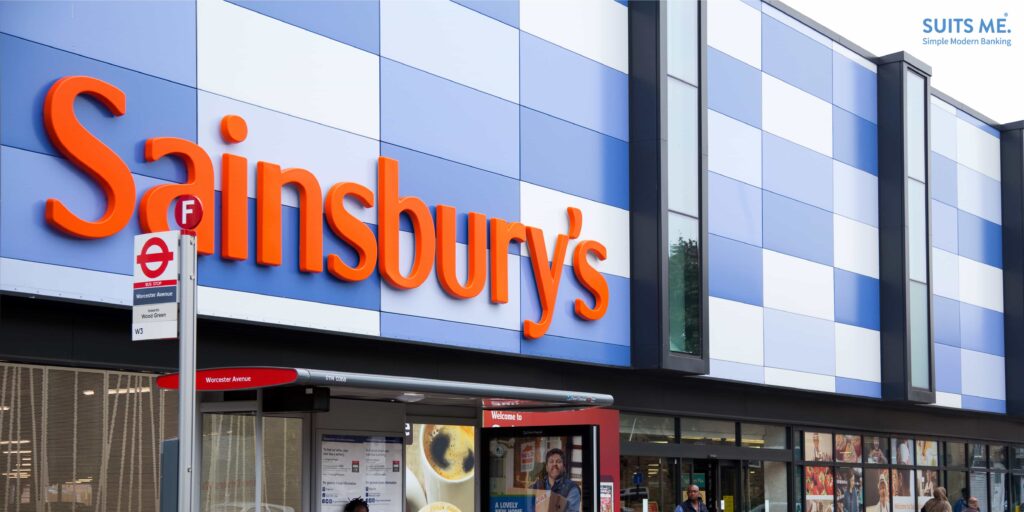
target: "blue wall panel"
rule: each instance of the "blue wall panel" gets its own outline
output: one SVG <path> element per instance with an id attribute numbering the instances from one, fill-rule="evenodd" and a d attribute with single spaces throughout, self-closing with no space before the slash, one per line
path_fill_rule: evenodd
<path id="1" fill-rule="evenodd" d="M 626 366 L 630 365 L 630 348 L 626 346 L 547 335 L 540 338 L 531 340 L 521 339 L 520 344 L 520 353 L 524 355 L 562 359 L 608 365 Z"/>
<path id="2" fill-rule="evenodd" d="M 92 76 L 112 84 L 127 94 L 126 115 L 114 118 L 106 108 L 94 100 L 80 97 L 75 103 L 77 116 L 81 124 L 118 154 L 135 173 L 173 181 L 183 181 L 186 175 L 184 167 L 169 157 L 155 162 L 144 162 L 144 142 L 149 137 L 177 137 L 196 142 L 197 97 L 195 89 L 6 35 L 0 35 L 0 66 L 5 72 L 0 87 L 0 144 L 58 156 L 56 148 L 51 145 L 43 125 L 42 109 L 48 90 L 57 79 L 67 76 L 80 75 Z"/>
<path id="3" fill-rule="evenodd" d="M 524 32 L 520 34 L 520 101 L 522 105 L 625 141 L 629 139 L 628 118 L 628 75 Z"/>
<path id="4" fill-rule="evenodd" d="M 762 134 L 762 156 L 763 188 L 782 195 L 828 211 L 833 210 L 833 187 L 832 160 L 824 155 L 766 132 Z"/>
<path id="5" fill-rule="evenodd" d="M 514 27 L 519 27 L 519 0 L 452 0 L 455 2 L 483 14 Z"/>
<path id="6" fill-rule="evenodd" d="M 875 398 L 881 398 L 881 382 L 876 382 L 859 380 L 840 377 L 836 377 L 836 391 L 837 393 Z"/>
<path id="7" fill-rule="evenodd" d="M 761 222 L 762 210 L 760 189 L 718 174 L 708 172 L 708 218 L 709 232 L 760 247 L 762 241 L 761 230 Z"/>
<path id="8" fill-rule="evenodd" d="M 958 211 L 958 222 L 957 235 L 959 255 L 999 268 L 1002 268 L 1002 226 L 962 211 Z"/>
<path id="9" fill-rule="evenodd" d="M 762 14 L 761 34 L 762 46 L 762 70 L 767 73 L 826 101 L 832 101 L 832 49 L 816 41 L 766 14 Z"/>
<path id="10" fill-rule="evenodd" d="M 832 214 L 824 210 L 766 191 L 763 194 L 763 212 L 764 248 L 831 266 L 833 262 L 833 221 Z"/>
<path id="11" fill-rule="evenodd" d="M 1003 314 L 998 312 L 961 302 L 960 307 L 960 336 L 962 348 L 995 355 L 1003 356 L 1005 352 Z"/>
<path id="12" fill-rule="evenodd" d="M 761 128 L 761 75 L 760 71 L 724 53 L 708 47 L 708 108 L 756 127 Z"/>
<path id="13" fill-rule="evenodd" d="M 933 151 L 930 154 L 930 177 L 929 188 L 931 197 L 944 203 L 951 206 L 957 206 L 957 166 L 956 162 Z"/>
<path id="14" fill-rule="evenodd" d="M 835 321 L 864 328 L 876 330 L 880 330 L 880 300 L 879 296 L 880 288 L 879 280 L 866 276 L 836 268 L 834 272 L 834 278 L 835 288 L 834 293 Z"/>
<path id="15" fill-rule="evenodd" d="M 375 54 L 379 54 L 380 38 L 380 9 L 378 0 L 229 0 L 230 2 L 343 43 L 356 47 Z"/>
<path id="16" fill-rule="evenodd" d="M 833 107 L 833 158 L 852 166 L 878 175 L 877 134 L 877 125 L 837 107 Z"/>
<path id="17" fill-rule="evenodd" d="M 602 134 L 528 108 L 521 107 L 521 180 L 624 209 L 629 209 L 629 150 L 628 143 L 617 138 Z"/>
<path id="18" fill-rule="evenodd" d="M 764 309 L 764 356 L 765 366 L 834 376 L 836 367 L 835 332 L 833 323 L 829 321 L 772 309 Z"/>
<path id="19" fill-rule="evenodd" d="M 761 248 L 715 235 L 709 235 L 708 251 L 709 293 L 712 296 L 759 306 L 763 305 L 763 260 Z"/>
<path id="20" fill-rule="evenodd" d="M 874 123 L 877 123 L 877 74 L 837 52 L 833 52 L 833 101 L 835 105 Z"/>
<path id="21" fill-rule="evenodd" d="M 958 250 L 958 211 L 955 207 L 947 205 L 946 203 L 932 199 L 931 204 L 931 246 L 956 254 Z"/>
<path id="22" fill-rule="evenodd" d="M 941 344 L 934 345 L 935 369 L 935 379 L 936 391 L 950 393 L 961 393 L 961 349 Z"/>
<path id="23" fill-rule="evenodd" d="M 935 343 L 956 347 L 961 347 L 960 330 L 960 302 L 940 296 L 933 295 L 932 299 L 934 331 L 933 336 Z"/>
<path id="24" fill-rule="evenodd" d="M 193 1 L 158 1 L 136 2 L 114 1 L 6 1 L 0 1 L 0 32 L 9 34 L 123 67 L 191 86 L 196 86 L 196 9 Z"/>
<path id="25" fill-rule="evenodd" d="M 515 104 L 387 59 L 381 59 L 381 141 L 387 142 L 515 178 L 519 178 L 519 107 Z"/>
<path id="26" fill-rule="evenodd" d="M 972 396 L 968 395 L 962 395 L 962 408 L 965 409 L 1002 414 L 1006 414 L 1006 401 Z"/>
<path id="27" fill-rule="evenodd" d="M 403 340 L 410 340 L 455 347 L 513 353 L 518 353 L 521 335 L 518 331 L 514 331 L 485 326 L 413 316 L 382 312 L 380 320 L 381 326 L 381 336 Z"/>

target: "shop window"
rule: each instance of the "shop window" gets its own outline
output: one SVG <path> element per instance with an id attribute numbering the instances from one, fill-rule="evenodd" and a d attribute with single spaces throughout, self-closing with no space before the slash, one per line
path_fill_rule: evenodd
<path id="1" fill-rule="evenodd" d="M 673 417 L 639 415 L 623 413 L 620 417 L 620 441 L 625 442 L 675 443 L 675 421 Z"/>
<path id="2" fill-rule="evenodd" d="M 274 417 L 263 417 L 263 465 L 262 502 L 265 509 L 276 511 L 292 509 L 297 511 L 302 509 L 302 482 L 303 422 L 301 418 Z"/>
<path id="3" fill-rule="evenodd" d="M 967 473 L 962 471 L 947 471 L 945 486 L 947 490 L 948 499 L 952 503 L 956 503 L 962 498 L 965 502 L 969 496 L 967 477 Z"/>
<path id="4" fill-rule="evenodd" d="M 734 422 L 687 418 L 681 418 L 681 439 L 682 443 L 703 444 L 736 445 L 736 425 Z"/>
<path id="5" fill-rule="evenodd" d="M 989 476 L 989 489 L 991 512 L 1008 512 L 1007 487 L 1007 475 L 1004 473 L 991 473 Z"/>
<path id="6" fill-rule="evenodd" d="M 1013 469 L 1018 470 L 1024 470 L 1024 447 L 1014 447 L 1010 449 L 1012 458 L 1011 464 Z"/>
<path id="7" fill-rule="evenodd" d="M 676 479 L 673 467 L 669 459 L 654 457 L 622 456 L 620 460 L 620 481 L 623 489 L 620 494 L 621 510 L 628 512 L 670 512 L 674 509 L 677 499 Z M 646 499 L 648 510 L 644 511 L 643 506 Z"/>
<path id="8" fill-rule="evenodd" d="M 941 486 L 939 478 L 939 472 L 936 470 L 923 470 L 919 469 L 914 472 L 914 480 L 916 484 L 916 494 L 918 506 L 918 510 L 930 499 L 934 497 L 934 493 L 935 489 Z"/>
<path id="9" fill-rule="evenodd" d="M 177 436 L 177 394 L 156 389 L 154 375 L 0 364 L 0 442 L 5 468 L 0 478 L 0 501 L 10 510 L 75 510 L 81 512 L 112 510 L 157 510 L 159 506 L 159 441 Z"/>
<path id="10" fill-rule="evenodd" d="M 892 463 L 900 465 L 914 465 L 914 441 L 911 439 L 906 439 L 892 438 Z"/>
<path id="11" fill-rule="evenodd" d="M 966 447 L 965 443 L 956 443 L 951 442 L 946 443 L 945 452 L 945 465 L 955 467 L 966 467 Z"/>
<path id="12" fill-rule="evenodd" d="M 1005 470 L 1007 467 L 1007 450 L 1006 446 L 998 445 L 989 445 L 989 466 L 993 469 Z"/>
<path id="13" fill-rule="evenodd" d="M 878 436 L 869 436 L 864 438 L 865 450 L 865 461 L 870 464 L 888 464 L 890 459 L 889 454 L 889 438 Z"/>
<path id="14" fill-rule="evenodd" d="M 742 510 L 772 512 L 786 512 L 788 508 L 786 464 L 782 462 L 766 461 L 753 461 L 749 464 L 745 497 L 747 501 L 746 507 Z"/>
<path id="15" fill-rule="evenodd" d="M 782 426 L 758 424 L 746 423 L 741 423 L 741 445 L 747 447 L 773 449 L 786 449 L 786 428 Z"/>
<path id="16" fill-rule="evenodd" d="M 1015 474 L 1010 477 L 1011 483 L 1011 498 L 1010 509 L 1015 512 L 1018 512 L 1024 509 L 1024 482 L 1024 475 L 1019 474 Z"/>
<path id="17" fill-rule="evenodd" d="M 970 468 L 983 468 L 987 467 L 987 461 L 985 449 L 985 445 L 980 443 L 968 443 L 968 451 L 970 459 Z"/>
<path id="18" fill-rule="evenodd" d="M 914 496 L 916 488 L 913 478 L 913 471 L 908 469 L 893 469 L 891 472 L 891 484 L 893 500 L 893 512 L 913 512 L 919 509 L 915 504 L 915 500 Z"/>
<path id="19" fill-rule="evenodd" d="M 989 512 L 989 507 L 987 478 L 987 474 L 982 472 L 970 472 L 969 490 L 970 496 L 978 499 L 979 503 L 979 510 Z"/>
<path id="20" fill-rule="evenodd" d="M 843 467 L 839 467 L 836 472 L 835 484 L 836 508 L 836 512 L 862 512 L 864 508 L 863 483 L 863 472 L 862 468 Z"/>
<path id="21" fill-rule="evenodd" d="M 885 512 L 891 510 L 891 497 L 892 493 L 891 480 L 891 473 L 890 469 L 868 468 L 865 471 L 865 476 L 863 485 L 865 493 L 864 501 L 867 512 Z"/>
<path id="22" fill-rule="evenodd" d="M 915 444 L 915 448 L 917 465 L 922 466 L 938 466 L 938 442 L 930 440 L 917 440 Z"/>
<path id="23" fill-rule="evenodd" d="M 804 510 L 807 512 L 832 512 L 833 508 L 834 492 L 834 479 L 832 467 L 806 466 L 804 473 L 804 501 L 805 505 Z"/>
<path id="24" fill-rule="evenodd" d="M 804 432 L 803 447 L 804 461 L 827 462 L 834 460 L 833 453 L 832 434 L 816 432 Z"/>
<path id="25" fill-rule="evenodd" d="M 841 434 L 835 436 L 835 461 L 843 463 L 862 463 L 862 458 L 863 448 L 860 435 L 849 435 Z"/>

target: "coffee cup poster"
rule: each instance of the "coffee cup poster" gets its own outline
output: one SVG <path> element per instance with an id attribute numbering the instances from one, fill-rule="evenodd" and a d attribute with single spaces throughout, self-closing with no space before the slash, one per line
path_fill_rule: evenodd
<path id="1" fill-rule="evenodd" d="M 476 431 L 474 426 L 456 425 L 414 424 L 412 428 L 412 442 L 406 445 L 406 512 L 473 512 L 475 488 L 477 484 L 476 475 L 477 456 L 475 448 Z"/>

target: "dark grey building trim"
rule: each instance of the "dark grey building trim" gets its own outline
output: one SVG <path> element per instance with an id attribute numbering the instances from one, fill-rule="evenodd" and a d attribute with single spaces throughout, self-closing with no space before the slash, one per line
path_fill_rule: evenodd
<path id="1" fill-rule="evenodd" d="M 945 102 L 987 124 L 996 129 L 1000 129 L 1000 123 L 999 123 L 943 92 L 937 89 L 933 88 L 931 90 L 932 95 Z"/>
<path id="2" fill-rule="evenodd" d="M 1000 136 L 1001 158 L 1001 173 L 1003 250 L 1004 320 L 1006 399 L 1007 414 L 1024 418 L 1024 267 L 1024 122 L 1015 122 L 1005 126 Z"/>
<path id="3" fill-rule="evenodd" d="M 706 374 L 709 370 L 707 240 L 706 54 L 706 4 L 700 1 L 699 87 L 700 147 L 699 177 L 700 197 L 701 347 L 701 356 L 672 353 L 669 344 L 668 254 L 667 81 L 667 4 L 663 2 L 631 2 L 629 6 L 630 68 L 630 154 L 631 301 L 632 363 L 635 368 L 669 370 L 690 374 Z"/>
<path id="4" fill-rule="evenodd" d="M 882 381 L 883 397 L 887 400 L 918 403 L 935 403 L 934 347 L 932 342 L 931 245 L 929 178 L 925 182 L 927 242 L 928 293 L 929 385 L 928 390 L 912 387 L 911 366 L 909 266 L 907 183 L 908 178 L 904 112 L 906 103 L 905 78 L 909 71 L 925 78 L 925 100 L 930 81 L 927 69 L 913 65 L 919 61 L 908 54 L 901 52 L 878 59 L 878 71 L 879 243 L 881 328 Z M 929 168 L 928 158 L 930 143 L 926 143 L 925 154 L 926 173 Z M 929 131 L 929 109 L 925 108 L 925 131 Z"/>

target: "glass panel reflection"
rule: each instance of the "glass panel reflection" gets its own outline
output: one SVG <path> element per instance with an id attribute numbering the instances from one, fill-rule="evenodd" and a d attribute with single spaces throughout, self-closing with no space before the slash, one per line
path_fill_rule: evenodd
<path id="1" fill-rule="evenodd" d="M 702 355 L 701 332 L 701 285 L 699 239 L 699 226 L 696 219 L 670 212 L 668 225 L 669 239 L 668 271 L 669 287 L 669 344 L 671 351 L 695 355 Z"/>

